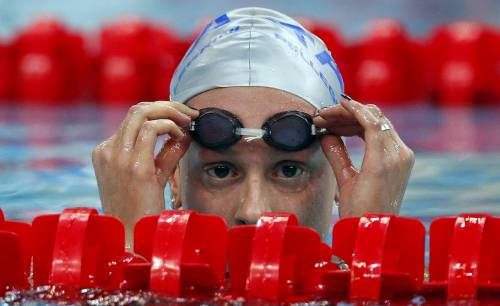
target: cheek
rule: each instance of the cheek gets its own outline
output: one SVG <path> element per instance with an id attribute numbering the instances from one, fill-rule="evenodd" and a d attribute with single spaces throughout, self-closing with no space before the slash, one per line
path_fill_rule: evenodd
<path id="1" fill-rule="evenodd" d="M 336 185 L 336 181 L 333 172 L 328 164 L 323 169 L 312 175 L 307 185 L 299 193 L 284 193 L 276 192 L 275 197 L 275 204 L 274 211 L 293 212 L 298 218 L 301 225 L 307 226 L 316 230 L 323 235 L 329 228 L 332 217 L 332 210 Z"/>
<path id="2" fill-rule="evenodd" d="M 190 170 L 187 164 L 181 164 L 181 169 L 180 173 L 181 177 L 181 197 L 183 209 L 195 210 L 201 213 L 217 215 L 223 217 L 229 226 L 233 226 L 234 220 L 234 215 L 238 207 L 242 201 L 240 187 L 239 185 L 234 185 L 230 188 L 226 188 L 222 191 L 208 188 L 203 182 L 198 169 L 192 169 Z"/>

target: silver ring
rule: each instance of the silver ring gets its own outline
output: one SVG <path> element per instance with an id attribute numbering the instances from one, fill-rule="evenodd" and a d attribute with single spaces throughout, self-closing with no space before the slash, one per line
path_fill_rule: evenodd
<path id="1" fill-rule="evenodd" d="M 380 129 L 381 131 L 385 131 L 390 130 L 392 129 L 391 125 L 387 122 L 385 122 L 381 125 Z"/>

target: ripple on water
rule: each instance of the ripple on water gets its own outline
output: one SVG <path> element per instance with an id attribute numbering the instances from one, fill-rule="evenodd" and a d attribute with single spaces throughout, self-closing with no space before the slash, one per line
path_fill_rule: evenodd
<path id="1" fill-rule="evenodd" d="M 258 305 L 287 305 L 283 303 L 271 303 L 260 300 L 252 301 L 245 301 L 243 298 L 233 299 L 224 296 L 224 292 L 220 292 L 213 298 L 208 299 L 198 298 L 171 298 L 155 294 L 149 291 L 108 291 L 97 288 L 86 288 L 78 290 L 71 290 L 58 286 L 39 286 L 28 290 L 8 290 L 3 297 L 0 297 L 0 305 L 225 305 L 229 306 Z M 429 302 L 436 306 L 441 301 L 441 305 L 446 305 L 445 300 L 439 300 L 434 297 L 428 301 L 424 296 L 417 295 L 412 297 L 395 299 L 391 300 L 389 299 L 376 303 L 364 301 L 359 301 L 355 303 L 349 303 L 341 301 L 315 300 L 291 303 L 288 305 L 299 306 L 313 306 L 318 305 L 322 306 L 331 305 L 343 306 L 356 305 L 425 305 Z M 476 300 L 462 300 L 449 302 L 448 305 L 494 305 L 498 298 L 493 296 Z"/>

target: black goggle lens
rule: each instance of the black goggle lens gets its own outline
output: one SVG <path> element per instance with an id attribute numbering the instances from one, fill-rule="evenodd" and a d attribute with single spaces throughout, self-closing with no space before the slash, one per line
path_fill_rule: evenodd
<path id="1" fill-rule="evenodd" d="M 191 136 L 197 141 L 204 146 L 215 149 L 220 149 L 228 147 L 236 142 L 241 138 L 235 134 L 235 128 L 242 126 L 237 119 L 219 111 L 208 110 L 204 111 L 202 109 L 202 112 L 198 118 L 194 122 L 195 126 L 194 131 L 191 131 Z"/>
<path id="2" fill-rule="evenodd" d="M 301 116 L 294 114 L 288 114 L 290 115 L 285 115 L 270 124 L 268 130 L 268 135 L 263 139 L 268 143 L 282 150 L 289 151 L 297 151 L 305 148 L 311 144 L 314 139 L 313 135 L 311 135 L 311 123 Z"/>

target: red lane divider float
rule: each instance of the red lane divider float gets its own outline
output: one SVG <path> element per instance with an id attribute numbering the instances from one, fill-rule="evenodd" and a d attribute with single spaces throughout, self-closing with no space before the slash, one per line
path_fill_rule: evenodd
<path id="1" fill-rule="evenodd" d="M 12 53 L 12 47 L 7 43 L 0 40 L 0 100 L 12 99 L 13 89 L 12 90 L 13 85 L 13 81 L 12 74 L 13 76 Z"/>
<path id="2" fill-rule="evenodd" d="M 134 283 L 143 285 L 149 283 L 149 289 L 158 293 L 174 297 L 185 296 L 213 296 L 215 292 L 225 287 L 226 281 L 226 247 L 227 227 L 225 221 L 217 216 L 204 215 L 191 211 L 185 210 L 181 211 L 165 211 L 160 215 L 150 216 L 142 218 L 136 225 L 134 233 L 134 249 L 136 253 L 146 258 L 149 263 L 139 264 L 133 264 L 129 266 L 129 274 Z M 133 289 L 148 289 L 147 285 L 146 287 Z"/>
<path id="3" fill-rule="evenodd" d="M 0 296 L 2 296 L 7 286 L 17 288 L 29 288 L 28 280 L 30 269 L 32 249 L 31 248 L 32 243 L 31 230 L 31 225 L 25 223 L 5 220 L 2 210 L 0 208 Z"/>
<path id="4" fill-rule="evenodd" d="M 353 74 L 351 80 L 354 84 L 352 96 L 361 101 L 392 105 L 410 103 L 423 98 L 426 92 L 422 82 L 423 66 L 422 47 L 409 37 L 402 23 L 392 19 L 383 19 L 372 22 L 369 33 L 364 38 L 360 45 L 353 49 Z"/>
<path id="5" fill-rule="evenodd" d="M 496 241 L 500 228 L 500 218 L 484 215 L 465 215 L 435 219 L 430 230 L 430 251 L 429 280 L 424 280 L 424 250 L 425 228 L 419 220 L 389 215 L 367 215 L 357 218 L 342 219 L 335 224 L 333 231 L 333 249 L 323 243 L 318 233 L 308 227 L 300 226 L 295 215 L 284 213 L 265 213 L 256 225 L 240 226 L 228 230 L 223 218 L 190 211 L 165 211 L 159 215 L 145 217 L 137 222 L 134 233 L 134 255 L 125 251 L 124 225 L 114 217 L 99 215 L 94 208 L 69 208 L 58 214 L 39 216 L 31 224 L 4 220 L 0 210 L 0 288 L 2 296 L 6 288 L 29 288 L 30 261 L 33 257 L 33 285 L 60 285 L 69 293 L 82 288 L 97 287 L 107 290 L 119 289 L 148 290 L 160 295 L 171 297 L 278 302 L 283 303 L 319 300 L 356 302 L 361 301 L 408 300 L 417 294 L 423 295 L 429 303 L 440 304 L 461 299 L 477 299 L 500 298 L 500 246 Z M 334 256 L 342 259 L 351 268 L 342 270 L 335 263 Z"/>
<path id="6" fill-rule="evenodd" d="M 367 215 L 360 218 L 349 218 L 338 221 L 333 230 L 333 254 L 345 260 L 347 264 L 351 267 L 351 271 L 334 271 L 324 274 L 325 291 L 342 298 L 348 297 L 341 295 L 348 293 L 349 300 L 368 300 L 377 301 L 383 298 L 389 298 L 401 295 L 411 296 L 417 292 L 421 284 L 424 270 L 424 256 L 425 228 L 420 221 L 412 219 L 387 215 Z"/>
<path id="7" fill-rule="evenodd" d="M 329 263 L 331 255 L 329 248 L 321 242 L 319 234 L 310 228 L 299 226 L 296 217 L 290 214 L 269 213 L 262 216 L 256 226 L 243 226 L 232 228 L 229 232 L 228 260 L 231 292 L 234 297 L 242 297 L 253 300 L 259 299 L 271 301 L 293 301 L 311 299 L 311 294 L 319 295 L 321 287 L 321 283 L 316 275 L 326 268 L 336 269 L 335 265 Z"/>
<path id="8" fill-rule="evenodd" d="M 127 17 L 118 20 L 105 26 L 102 30 L 100 36 L 100 47 L 97 91 L 97 95 L 100 100 L 109 104 L 134 104 L 139 101 L 158 100 L 169 100 L 169 83 L 175 69 L 188 47 L 172 29 L 157 26 L 139 18 Z"/>
<path id="9" fill-rule="evenodd" d="M 423 285 L 423 293 L 446 295 L 449 300 L 475 298 L 478 294 L 499 296 L 500 292 L 500 246 L 496 241 L 500 232 L 500 219 L 486 215 L 463 214 L 457 217 L 440 218 L 432 222 L 430 229 L 430 243 L 429 282 Z"/>
<path id="10" fill-rule="evenodd" d="M 46 17 L 39 19 L 24 29 L 16 38 L 13 44 L 13 51 L 15 55 L 15 67 L 13 73 L 15 80 L 14 89 L 16 98 L 25 102 L 47 103 L 54 104 L 67 103 L 81 97 L 88 86 L 88 53 L 84 47 L 84 40 L 81 34 L 71 31 L 62 23 L 56 19 Z"/>
<path id="11" fill-rule="evenodd" d="M 429 66 L 429 78 L 433 86 L 433 90 L 440 103 L 449 106 L 469 106 L 476 102 L 495 102 L 495 81 L 500 74 L 495 68 L 499 60 L 497 42 L 494 41 L 499 32 L 479 22 L 461 21 L 435 28 L 426 48 Z"/>
<path id="12" fill-rule="evenodd" d="M 147 47 L 149 43 L 150 29 L 149 24 L 137 18 L 124 18 L 107 25 L 103 28 L 100 34 L 100 46 L 99 65 L 97 89 L 97 95 L 100 100 L 106 103 L 130 103 L 148 99 L 147 85 L 152 83 L 152 71 L 151 59 L 148 53 Z"/>
<path id="13" fill-rule="evenodd" d="M 134 104 L 140 101 L 165 100 L 169 98 L 169 83 L 176 67 L 191 43 L 207 23 L 201 23 L 192 34 L 182 38 L 171 28 L 132 16 L 115 20 L 103 26 L 96 37 L 91 33 L 78 32 L 68 28 L 63 22 L 55 18 L 38 18 L 18 33 L 13 40 L 0 42 L 0 101 L 10 103 L 12 99 L 24 102 L 52 104 L 70 103 L 78 99 L 95 100 L 110 104 Z M 473 21 L 458 21 L 434 28 L 427 37 L 419 38 L 411 36 L 400 21 L 393 19 L 375 20 L 370 26 L 370 30 L 361 37 L 359 42 L 349 42 L 342 38 L 334 26 L 317 20 L 300 19 L 304 26 L 324 41 L 336 61 L 345 80 L 346 92 L 361 101 L 389 105 L 397 105 L 435 100 L 445 106 L 468 106 L 500 102 L 500 73 L 498 67 L 500 60 L 500 33 L 495 26 Z"/>
<path id="14" fill-rule="evenodd" d="M 99 287 L 110 289 L 118 288 L 119 282 L 113 272 L 113 264 L 125 257 L 124 240 L 124 226 L 118 219 L 108 216 L 99 215 L 95 209 L 87 208 L 67 208 L 60 214 L 37 216 L 33 221 L 33 280 L 35 286 L 44 285 L 62 285 L 69 288 L 76 288 Z"/>
<path id="15" fill-rule="evenodd" d="M 500 67 L 500 31 L 494 31 L 491 38 L 493 42 L 492 44 L 493 62 L 493 67 Z M 500 102 L 500 69 L 495 69 L 493 72 L 493 77 L 490 86 L 493 92 L 494 97 L 490 100 L 493 102 Z"/>

